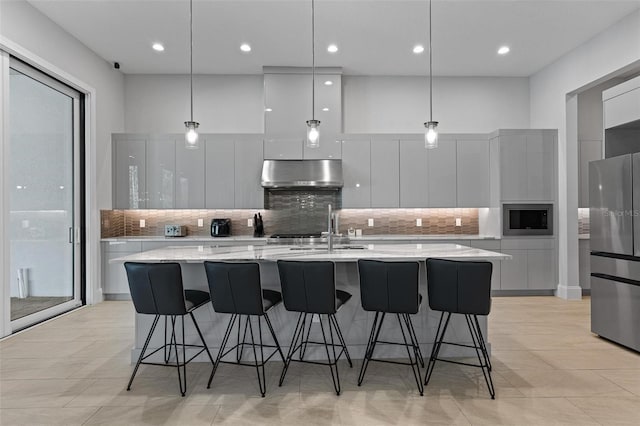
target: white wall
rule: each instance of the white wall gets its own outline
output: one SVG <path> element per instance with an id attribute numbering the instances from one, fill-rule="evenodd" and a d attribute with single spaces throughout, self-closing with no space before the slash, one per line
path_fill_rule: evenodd
<path id="1" fill-rule="evenodd" d="M 194 80 L 194 120 L 200 123 L 200 131 L 204 133 L 262 133 L 264 125 L 263 75 L 195 75 Z M 184 129 L 183 121 L 188 121 L 190 115 L 189 98 L 189 75 L 126 75 L 124 80 L 125 84 L 124 112 L 125 122 L 125 132 L 134 133 L 181 133 Z"/>
<path id="2" fill-rule="evenodd" d="M 0 1 L 0 35 L 8 39 L 77 78 L 91 85 L 96 91 L 96 130 L 98 197 L 98 208 L 111 208 L 111 157 L 110 146 L 111 132 L 124 132 L 124 81 L 123 74 L 115 69 L 107 62 L 101 58 L 83 44 L 25 1 Z"/>
<path id="3" fill-rule="evenodd" d="M 530 122 L 532 128 L 558 128 L 559 132 L 558 150 L 559 172 L 558 180 L 559 184 L 559 293 L 565 296 L 578 293 L 579 289 L 578 266 L 577 211 L 578 206 L 577 133 L 576 129 L 567 129 L 567 94 L 598 84 L 615 76 L 618 71 L 640 65 L 640 10 L 638 10 L 532 76 L 530 82 L 531 117 Z M 571 122 L 573 126 L 577 126 L 577 118 Z"/>
<path id="4" fill-rule="evenodd" d="M 433 81 L 433 119 L 440 122 L 439 131 L 446 133 L 488 133 L 500 128 L 529 128 L 529 83 L 528 78 L 436 77 Z M 343 76 L 343 101 L 344 129 L 345 133 L 417 133 L 424 131 L 423 123 L 428 120 L 428 79 L 423 77 Z"/>

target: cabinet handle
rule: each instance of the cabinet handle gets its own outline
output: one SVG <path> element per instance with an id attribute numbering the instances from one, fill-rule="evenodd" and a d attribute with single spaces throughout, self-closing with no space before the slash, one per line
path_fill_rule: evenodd
<path id="1" fill-rule="evenodd" d="M 73 244 L 74 237 L 73 232 L 73 227 L 69 227 L 68 230 L 68 238 L 69 238 L 68 242 L 71 244 Z"/>

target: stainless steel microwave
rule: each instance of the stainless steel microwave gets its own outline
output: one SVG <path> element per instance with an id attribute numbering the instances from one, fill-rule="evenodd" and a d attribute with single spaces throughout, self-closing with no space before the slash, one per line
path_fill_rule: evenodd
<path id="1" fill-rule="evenodd" d="M 553 204 L 503 204 L 503 235 L 508 236 L 525 236 L 548 235 L 553 235 Z"/>

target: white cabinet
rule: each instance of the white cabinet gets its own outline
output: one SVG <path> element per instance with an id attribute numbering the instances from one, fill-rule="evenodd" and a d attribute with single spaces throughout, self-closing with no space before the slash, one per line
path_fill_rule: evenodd
<path id="1" fill-rule="evenodd" d="M 427 151 L 424 146 L 424 140 L 399 140 L 400 148 L 400 207 L 406 208 L 423 207 L 428 207 L 428 188 Z"/>
<path id="2" fill-rule="evenodd" d="M 590 272 L 591 274 L 590 261 L 590 239 L 579 239 L 579 283 L 582 289 L 590 289 L 591 285 L 591 279 Z"/>
<path id="3" fill-rule="evenodd" d="M 156 137 L 147 139 L 146 150 L 146 177 L 148 202 L 146 207 L 152 209 L 170 209 L 175 207 L 175 139 L 171 138 Z"/>
<path id="4" fill-rule="evenodd" d="M 371 176 L 371 208 L 396 208 L 400 206 L 399 187 L 400 173 L 399 142 L 396 140 L 372 140 L 370 153 L 371 159 L 371 164 L 370 168 Z"/>
<path id="5" fill-rule="evenodd" d="M 579 142 L 579 208 L 586 208 L 590 207 L 589 202 L 589 162 L 599 160 L 603 158 L 602 140 L 583 140 Z"/>
<path id="6" fill-rule="evenodd" d="M 102 258 L 102 291 L 104 296 L 108 299 L 129 298 L 130 293 L 127 276 L 122 262 L 118 262 L 110 263 L 111 260 L 117 258 L 141 252 L 141 242 L 104 242 L 102 245 L 103 249 Z"/>
<path id="7" fill-rule="evenodd" d="M 205 207 L 205 172 L 206 140 L 200 139 L 200 148 L 196 149 L 188 149 L 183 141 L 176 139 L 175 150 L 175 208 L 182 209 L 201 209 Z M 205 155 L 202 154 L 204 149 Z"/>
<path id="8" fill-rule="evenodd" d="M 457 160 L 456 164 L 457 178 L 457 207 L 489 207 L 491 191 L 490 182 L 490 153 L 489 140 L 457 140 Z"/>
<path id="9" fill-rule="evenodd" d="M 512 259 L 501 261 L 501 290 L 530 290 L 534 291 L 555 289 L 557 285 L 557 261 L 556 240 L 552 238 L 510 238 L 501 240 L 501 252 L 511 255 Z"/>
<path id="10" fill-rule="evenodd" d="M 205 147 L 206 156 L 205 161 L 205 207 L 208 209 L 232 209 L 235 205 L 235 144 L 233 139 L 229 136 L 212 136 L 207 136 Z"/>
<path id="11" fill-rule="evenodd" d="M 370 142 L 367 138 L 362 140 L 346 140 L 342 141 L 342 160 L 344 185 L 342 191 L 342 208 L 366 208 L 371 207 Z"/>
<path id="12" fill-rule="evenodd" d="M 552 249 L 542 249 L 540 250 L 527 250 L 527 289 L 534 290 L 552 290 L 557 287 L 556 276 L 556 268 L 557 258 L 556 251 Z"/>
<path id="13" fill-rule="evenodd" d="M 624 85 L 629 86 L 630 89 L 616 96 L 604 100 L 604 127 L 606 129 L 629 123 L 640 119 L 640 87 L 631 89 L 631 83 L 633 83 L 631 80 L 621 84 L 620 86 Z M 637 82 L 635 83 L 637 86 L 640 86 L 640 79 L 637 78 L 633 80 Z M 610 91 L 616 90 L 616 88 L 611 88 Z"/>
<path id="14" fill-rule="evenodd" d="M 261 134 L 256 136 L 237 136 L 235 140 L 234 173 L 235 205 L 236 209 L 253 208 L 260 209 L 264 207 L 264 193 L 261 183 L 261 176 L 263 160 L 263 142 Z"/>
<path id="15" fill-rule="evenodd" d="M 338 159 L 342 158 L 342 140 L 338 139 L 338 135 L 334 133 L 330 134 L 321 129 L 320 136 L 320 145 L 316 148 L 309 148 L 305 142 L 303 145 L 303 159 Z"/>
<path id="16" fill-rule="evenodd" d="M 527 289 L 528 272 L 527 263 L 527 250 L 508 250 L 502 249 L 501 252 L 512 256 L 510 260 L 501 261 L 501 290 L 523 290 Z"/>
<path id="17" fill-rule="evenodd" d="M 288 159 L 299 160 L 303 158 L 303 146 L 304 140 L 300 138 L 275 138 L 271 139 L 265 139 L 263 144 L 264 152 L 264 159 L 283 160 Z"/>
<path id="18" fill-rule="evenodd" d="M 523 130 L 519 131 L 499 131 L 500 147 L 501 197 L 503 201 L 555 201 L 555 181 L 556 171 L 555 160 L 556 132 L 547 130 Z"/>
<path id="19" fill-rule="evenodd" d="M 146 208 L 146 180 L 145 161 L 146 142 L 144 138 L 138 137 L 127 137 L 123 135 L 114 135 L 112 140 L 113 146 L 113 205 L 115 209 L 141 209 Z"/>
<path id="20" fill-rule="evenodd" d="M 457 178 L 456 155 L 456 141 L 440 139 L 437 149 L 426 149 L 423 142 L 422 149 L 427 153 L 427 177 L 426 186 L 428 191 L 427 198 L 427 207 L 439 208 L 452 207 L 456 207 L 457 197 Z"/>

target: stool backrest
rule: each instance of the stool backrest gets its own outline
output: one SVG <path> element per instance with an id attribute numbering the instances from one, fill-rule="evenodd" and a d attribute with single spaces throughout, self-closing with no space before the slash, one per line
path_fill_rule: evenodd
<path id="1" fill-rule="evenodd" d="M 260 315 L 264 313 L 259 264 L 254 262 L 229 263 L 225 262 L 203 262 L 207 278 L 214 310 L 221 313 L 232 313 L 246 315 Z"/>
<path id="2" fill-rule="evenodd" d="M 180 265 L 176 263 L 146 263 L 126 262 L 124 266 L 127 274 L 131 297 L 137 312 L 143 314 L 168 315 L 183 315 L 187 313 Z"/>
<path id="3" fill-rule="evenodd" d="M 334 263 L 329 261 L 312 262 L 308 261 L 277 261 L 280 278 L 283 300 L 286 309 L 290 311 L 324 314 L 332 314 L 336 312 L 336 293 Z"/>
<path id="4" fill-rule="evenodd" d="M 492 264 L 486 261 L 459 261 L 435 259 L 427 259 L 426 263 L 429 305 L 431 309 L 441 311 L 456 313 L 482 315 L 488 315 L 491 307 L 491 286 Z"/>
<path id="5" fill-rule="evenodd" d="M 418 290 L 419 278 L 419 262 L 391 262 L 362 259 L 358 261 L 358 266 L 360 283 L 361 303 L 364 310 L 382 312 L 416 314 L 419 309 L 419 295 Z"/>

